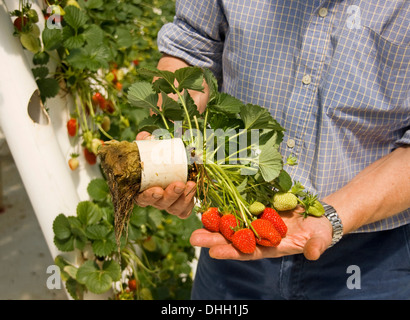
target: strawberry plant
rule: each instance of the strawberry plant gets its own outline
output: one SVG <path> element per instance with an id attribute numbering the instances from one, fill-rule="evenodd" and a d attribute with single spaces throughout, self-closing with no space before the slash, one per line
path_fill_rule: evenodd
<path id="1" fill-rule="evenodd" d="M 121 254 L 117 257 L 117 247 L 114 234 L 114 211 L 106 181 L 102 179 L 95 179 L 90 182 L 88 189 L 90 200 L 79 202 L 75 215 L 69 216 L 62 214 L 58 215 L 53 222 L 54 242 L 59 250 L 65 252 L 78 251 L 77 265 L 70 262 L 60 254 L 55 260 L 61 271 L 62 278 L 70 295 L 76 299 L 82 299 L 86 291 L 101 294 L 113 289 L 111 299 L 188 299 L 192 283 L 190 263 L 195 259 L 194 251 L 189 242 L 190 233 L 196 228 L 200 227 L 200 222 L 193 216 L 184 222 L 173 216 L 164 214 L 159 210 L 151 207 L 145 208 L 134 206 L 127 231 L 127 240 L 124 235 L 121 240 Z"/>
<path id="2" fill-rule="evenodd" d="M 38 86 L 43 103 L 60 93 L 68 93 L 73 97 L 74 105 L 69 111 L 71 118 L 76 120 L 78 131 L 74 135 L 75 139 L 82 147 L 95 154 L 92 144 L 94 139 L 107 139 L 118 138 L 130 140 L 136 131 L 138 121 L 145 117 L 147 113 L 130 110 L 128 101 L 123 96 L 130 84 L 142 78 L 137 72 L 137 68 L 156 64 L 160 56 L 156 46 L 156 36 L 159 28 L 173 17 L 174 3 L 165 0 L 143 1 L 61 0 L 45 1 L 43 14 L 47 22 L 43 31 L 38 27 L 39 17 L 30 0 L 19 0 L 19 9 L 10 13 L 14 22 L 15 30 L 14 34 L 20 39 L 23 47 L 33 54 L 33 74 Z M 52 72 L 48 66 L 51 60 L 58 65 Z M 73 152 L 80 153 L 77 147 Z M 69 136 L 73 136 L 69 130 Z"/>
<path id="3" fill-rule="evenodd" d="M 128 99 L 133 106 L 149 110 L 153 115 L 140 122 L 140 130 L 150 131 L 156 139 L 181 138 L 185 144 L 188 163 L 187 170 L 190 174 L 189 179 L 197 183 L 196 197 L 201 203 L 202 220 L 204 227 L 213 232 L 218 232 L 222 212 L 235 215 L 236 225 L 232 236 L 227 232 L 237 248 L 238 239 L 245 239 L 248 244 L 244 252 L 250 253 L 253 241 L 260 245 L 277 246 L 281 240 L 281 235 L 269 220 L 256 218 L 267 209 L 275 209 L 279 211 L 293 210 L 298 204 L 305 208 L 305 214 L 313 213 L 313 200 L 317 204 L 316 198 L 303 191 L 303 187 L 298 183 L 293 183 L 286 169 L 286 165 L 295 164 L 295 159 L 284 162 L 279 151 L 279 146 L 282 141 L 284 130 L 265 108 L 257 105 L 246 104 L 227 94 L 219 92 L 216 79 L 210 71 L 195 67 L 186 67 L 172 73 L 151 68 L 140 69 L 140 73 L 156 79 L 153 83 L 143 81 L 134 83 L 128 91 Z M 143 166 L 140 162 L 138 147 L 135 143 L 108 141 L 99 151 L 103 171 L 106 175 L 111 194 L 115 195 L 114 203 L 116 219 L 117 239 L 121 237 L 122 231 L 129 218 L 129 212 L 134 204 L 127 199 L 134 199 L 140 190 L 140 186 Z M 210 92 L 206 110 L 201 115 L 191 96 L 192 91 L 202 91 L 204 80 L 207 84 Z M 167 96 L 171 93 L 178 97 L 175 101 Z M 249 240 L 249 230 L 256 239 Z M 281 227 L 282 235 L 286 227 Z M 240 236 L 234 235 L 240 231 Z"/>
<path id="4" fill-rule="evenodd" d="M 157 50 L 156 39 L 159 28 L 165 23 L 173 19 L 175 5 L 173 1 L 159 0 L 122 1 L 112 0 L 44 0 L 43 15 L 46 21 L 44 31 L 37 26 L 42 14 L 34 11 L 30 0 L 19 0 L 19 9 L 10 13 L 15 28 L 14 33 L 20 40 L 23 47 L 31 53 L 34 67 L 32 71 L 44 103 L 58 94 L 73 96 L 74 105 L 68 109 L 67 134 L 74 147 L 67 165 L 73 170 L 79 167 L 79 154 L 83 152 L 87 165 L 98 165 L 96 154 L 98 147 L 105 141 L 113 138 L 130 141 L 135 139 L 139 124 L 149 114 L 144 110 L 137 110 L 131 107 L 124 94 L 133 82 L 147 78 L 137 72 L 138 68 L 157 64 L 160 54 Z M 56 258 L 56 262 L 60 267 L 65 285 L 74 299 L 81 299 L 86 291 L 101 293 L 114 287 L 113 299 L 188 299 L 192 282 L 190 264 L 195 254 L 188 241 L 190 233 L 201 224 L 195 216 L 184 223 L 162 211 L 151 208 L 134 208 L 130 223 L 127 229 L 128 239 L 122 242 L 120 260 L 113 242 L 113 208 L 111 198 L 107 193 L 104 179 L 92 180 L 89 186 L 90 200 L 78 204 L 76 213 L 72 217 L 61 213 L 54 222 L 55 245 L 63 252 L 79 252 L 79 263 L 75 265 L 61 255 Z M 50 69 L 51 62 L 57 66 Z"/>

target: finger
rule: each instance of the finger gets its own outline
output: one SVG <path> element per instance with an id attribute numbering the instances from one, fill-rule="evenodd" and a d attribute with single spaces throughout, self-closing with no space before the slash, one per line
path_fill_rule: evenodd
<path id="1" fill-rule="evenodd" d="M 176 181 L 178 182 L 174 182 L 167 186 L 164 191 L 163 196 L 160 200 L 155 203 L 156 207 L 161 210 L 167 210 L 168 212 L 169 207 L 173 205 L 183 194 L 185 190 L 185 183 L 184 183 L 180 181 Z"/>
<path id="2" fill-rule="evenodd" d="M 148 132 L 146 131 L 142 131 L 138 133 L 136 137 L 136 140 L 145 140 L 150 138 L 151 136 L 152 135 Z"/>
<path id="3" fill-rule="evenodd" d="M 313 237 L 315 238 L 311 238 L 307 241 L 303 251 L 305 257 L 309 260 L 315 260 L 319 259 L 319 258 L 326 249 L 328 246 L 323 238 L 319 237 Z"/>
<path id="4" fill-rule="evenodd" d="M 162 188 L 158 187 L 153 187 L 146 190 L 139 194 L 138 195 L 136 199 L 135 199 L 138 205 L 142 207 L 150 206 L 154 206 L 156 203 L 164 197 L 164 191 Z"/>
<path id="5" fill-rule="evenodd" d="M 221 234 L 217 232 L 212 232 L 205 229 L 199 229 L 194 231 L 191 235 L 190 240 L 191 245 L 199 247 L 203 247 L 210 248 L 217 245 L 225 245 L 229 244 L 229 241 Z"/>
<path id="6" fill-rule="evenodd" d="M 196 185 L 193 181 L 188 181 L 183 192 L 183 196 L 182 194 L 167 210 L 170 214 L 173 214 L 178 216 L 183 219 L 188 217 L 191 213 L 194 206 L 194 202 L 193 199 L 196 193 Z"/>
<path id="7" fill-rule="evenodd" d="M 192 214 L 195 204 L 192 200 L 191 205 L 190 203 L 184 212 L 180 213 L 176 215 L 181 219 L 186 219 Z"/>

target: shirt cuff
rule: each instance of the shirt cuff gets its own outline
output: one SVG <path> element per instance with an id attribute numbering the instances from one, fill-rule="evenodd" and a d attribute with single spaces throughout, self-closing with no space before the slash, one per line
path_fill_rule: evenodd
<path id="1" fill-rule="evenodd" d="M 223 43 L 209 38 L 193 29 L 190 25 L 181 19 L 175 18 L 173 23 L 167 23 L 159 30 L 157 43 L 159 51 L 181 59 L 191 65 L 210 69 L 220 82 L 222 78 L 222 59 Z"/>

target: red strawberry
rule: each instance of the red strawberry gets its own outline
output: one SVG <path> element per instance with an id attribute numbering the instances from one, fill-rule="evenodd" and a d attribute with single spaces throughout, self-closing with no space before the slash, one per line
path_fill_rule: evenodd
<path id="1" fill-rule="evenodd" d="M 266 208 L 263 213 L 259 216 L 259 219 L 264 219 L 270 221 L 278 232 L 279 232 L 283 239 L 286 235 L 287 231 L 287 227 L 283 220 L 276 210 L 272 208 Z"/>
<path id="2" fill-rule="evenodd" d="M 86 148 L 84 148 L 84 155 L 86 160 L 90 165 L 94 165 L 96 162 L 96 155 L 90 151 Z"/>
<path id="3" fill-rule="evenodd" d="M 92 103 L 96 106 L 100 105 L 101 102 L 105 100 L 105 98 L 100 94 L 102 93 L 96 92 L 92 97 Z"/>
<path id="4" fill-rule="evenodd" d="M 237 222 L 236 217 L 232 214 L 226 214 L 221 217 L 219 226 L 219 230 L 222 235 L 228 240 L 232 241 L 232 237 L 235 232 L 235 230 L 234 230 L 237 226 Z"/>
<path id="5" fill-rule="evenodd" d="M 237 231 L 236 231 L 232 237 L 232 243 L 234 247 L 243 253 L 247 253 L 248 254 L 253 253 L 256 248 L 256 240 L 253 231 L 247 228 L 245 228 Z"/>
<path id="6" fill-rule="evenodd" d="M 205 228 L 210 231 L 215 232 L 219 232 L 220 215 L 217 207 L 210 207 L 204 212 L 203 212 L 201 220 Z"/>
<path id="7" fill-rule="evenodd" d="M 28 25 L 28 18 L 24 16 L 20 16 L 16 18 L 13 23 L 17 30 L 21 32 L 23 28 L 27 25 Z"/>
<path id="8" fill-rule="evenodd" d="M 137 279 L 130 279 L 128 282 L 129 289 L 132 291 L 136 291 L 138 286 L 138 284 L 136 280 Z"/>
<path id="9" fill-rule="evenodd" d="M 77 133 L 77 120 L 74 118 L 72 118 L 68 120 L 67 124 L 67 128 L 68 134 L 72 137 L 74 137 Z"/>
<path id="10" fill-rule="evenodd" d="M 256 243 L 260 245 L 274 247 L 278 246 L 281 241 L 281 236 L 270 221 L 263 219 L 255 219 L 251 224 L 257 234 L 256 241 Z"/>

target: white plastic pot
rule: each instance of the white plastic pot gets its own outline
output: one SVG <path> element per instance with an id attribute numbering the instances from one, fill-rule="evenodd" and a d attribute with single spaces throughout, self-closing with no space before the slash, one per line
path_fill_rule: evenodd
<path id="1" fill-rule="evenodd" d="M 186 182 L 188 175 L 188 161 L 185 146 L 182 140 L 183 139 L 176 138 L 172 139 L 156 140 L 140 140 L 134 141 L 137 143 L 140 155 L 142 171 L 141 180 L 141 186 L 140 191 L 143 191 L 151 187 L 158 186 L 162 188 L 165 188 L 173 182 L 178 181 Z"/>

